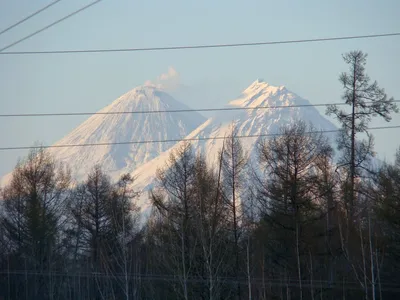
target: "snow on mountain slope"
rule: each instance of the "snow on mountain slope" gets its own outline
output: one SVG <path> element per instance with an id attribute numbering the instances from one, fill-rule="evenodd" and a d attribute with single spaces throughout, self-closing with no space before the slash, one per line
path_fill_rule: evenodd
<path id="1" fill-rule="evenodd" d="M 204 117 L 196 112 L 188 112 L 184 113 L 151 113 L 94 115 L 54 145 L 69 144 L 106 143 L 133 141 L 144 141 L 178 139 L 184 137 L 204 121 Z M 85 176 L 93 165 L 100 163 L 106 172 L 113 174 L 113 179 L 123 172 L 133 171 L 138 166 L 156 157 L 174 145 L 170 143 L 158 143 L 124 144 L 90 147 L 54 148 L 50 149 L 53 155 L 70 166 L 77 172 L 76 177 Z M 115 112 L 138 112 L 188 109 L 188 107 L 174 99 L 166 93 L 154 87 L 144 86 L 136 88 L 121 96 L 108 106 L 103 109 L 98 113 Z"/>
<path id="2" fill-rule="evenodd" d="M 311 105 L 311 103 L 292 92 L 283 86 L 273 86 L 261 80 L 256 80 L 245 90 L 239 98 L 229 102 L 229 107 L 245 108 L 242 110 L 235 110 L 228 113 L 224 112 L 219 113 L 205 122 L 197 129 L 190 134 L 190 138 L 213 137 L 229 136 L 232 132 L 232 127 L 234 126 L 238 136 L 253 136 L 278 133 L 280 127 L 301 120 L 306 122 L 310 122 L 315 126 L 317 130 L 337 130 L 336 126 L 319 113 L 316 108 L 311 106 L 301 107 L 287 107 L 291 106 Z M 219 150 L 222 146 L 223 140 L 211 140 L 201 143 L 200 147 L 206 150 L 207 155 L 212 162 L 215 159 Z M 245 150 L 250 154 L 254 153 L 256 143 L 261 137 L 256 137 L 252 138 L 242 138 L 242 143 Z"/>
<path id="3" fill-rule="evenodd" d="M 282 125 L 293 123 L 299 120 L 310 122 L 319 130 L 336 130 L 337 128 L 313 107 L 287 107 L 285 106 L 310 105 L 310 102 L 304 99 L 282 86 L 273 86 L 261 80 L 256 80 L 236 99 L 229 102 L 228 106 L 235 110 L 220 111 L 207 120 L 196 112 L 168 113 L 94 115 L 54 145 L 70 144 L 103 143 L 176 139 L 196 139 L 191 142 L 195 150 L 203 153 L 211 164 L 215 162 L 223 143 L 222 137 L 230 136 L 233 123 L 238 136 L 242 136 L 241 140 L 244 150 L 249 153 L 251 159 L 255 157 L 256 142 L 260 139 L 257 135 L 266 135 L 276 133 Z M 165 167 L 171 153 L 180 147 L 183 142 L 177 143 L 159 143 L 125 144 L 90 147 L 53 148 L 49 150 L 57 159 L 66 163 L 71 167 L 75 179 L 80 180 L 84 179 L 91 168 L 97 163 L 101 164 L 105 172 L 111 176 L 112 180 L 117 180 L 122 173 L 130 172 L 136 179 L 133 187 L 138 191 L 143 191 L 138 204 L 143 211 L 148 211 L 149 205 L 147 191 L 152 188 L 157 169 Z M 155 87 L 145 86 L 136 88 L 122 96 L 99 112 L 179 110 L 188 108 Z"/>
<path id="4" fill-rule="evenodd" d="M 197 112 L 173 113 L 101 114 L 116 112 L 133 112 L 173 110 L 189 109 L 186 105 L 179 102 L 161 90 L 151 86 L 140 86 L 126 93 L 88 119 L 54 145 L 112 143 L 119 142 L 179 139 L 185 136 L 204 122 L 205 118 Z M 161 153 L 174 145 L 174 143 L 143 143 L 141 144 L 121 144 L 101 146 L 50 148 L 49 151 L 55 158 L 71 167 L 74 179 L 79 180 L 86 178 L 87 174 L 94 165 L 98 163 L 103 167 L 104 171 L 111 175 L 112 180 L 117 180 L 122 172 L 131 172 L 138 166 L 156 157 Z M 1 182 L 3 186 L 9 179 L 10 173 L 2 178 Z"/>
<path id="5" fill-rule="evenodd" d="M 261 80 L 257 80 L 250 85 L 247 89 L 243 91 L 242 95 L 229 103 L 228 107 L 239 108 L 245 108 L 240 110 L 222 111 L 218 112 L 214 117 L 210 118 L 189 134 L 185 139 L 197 139 L 210 138 L 210 140 L 191 141 L 197 152 L 202 152 L 210 163 L 215 163 L 218 155 L 218 151 L 222 148 L 223 139 L 212 139 L 212 138 L 228 136 L 232 133 L 232 125 L 234 124 L 238 136 L 253 136 L 277 133 L 280 126 L 292 123 L 301 120 L 312 123 L 318 130 L 336 130 L 337 128 L 313 107 L 282 107 L 282 106 L 305 105 L 310 105 L 310 102 L 304 99 L 282 86 L 272 86 Z M 142 190 L 147 190 L 152 187 L 155 174 L 157 169 L 165 166 L 171 152 L 176 150 L 182 143 L 182 141 L 156 158 L 138 167 L 132 174 L 137 177 L 136 188 Z M 254 158 L 257 141 L 262 137 L 252 137 L 250 138 L 241 138 L 242 144 L 244 149 L 250 156 Z M 145 196 L 143 196 L 141 205 L 144 209 L 147 206 Z M 329 136 L 333 137 L 334 133 Z"/>

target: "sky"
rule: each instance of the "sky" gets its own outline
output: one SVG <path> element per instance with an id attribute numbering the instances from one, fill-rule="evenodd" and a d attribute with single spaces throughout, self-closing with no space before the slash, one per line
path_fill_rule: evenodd
<path id="1" fill-rule="evenodd" d="M 184 93 L 177 96 L 179 100 L 194 108 L 222 107 L 256 79 L 261 78 L 273 85 L 282 85 L 314 104 L 340 102 L 342 90 L 338 78 L 340 73 L 348 70 L 341 56 L 345 52 L 358 49 L 368 53 L 366 72 L 384 88 L 389 96 L 400 99 L 399 71 L 400 61 L 400 37 L 315 43 L 273 45 L 254 47 L 170 51 L 60 55 L 0 55 L 0 114 L 97 111 L 131 89 L 146 82 L 159 80 L 163 74 L 170 74 L 192 93 L 193 98 Z M 104 0 L 99 3 L 61 23 L 7 50 L 18 51 L 112 48 L 128 48 L 272 41 L 386 33 L 400 31 L 400 0 L 374 1 L 370 0 L 300 1 L 257 1 L 221 0 L 217 1 L 133 0 Z M 33 145 L 38 142 L 45 145 L 55 143 L 88 117 L 47 117 L 43 118 L 0 118 L 0 147 Z M 91 2 L 80 0 L 64 0 L 23 24 L 0 36 L 0 48 L 9 44 Z M 0 0 L 0 31 L 52 1 L 23 0 L 13 1 Z M 400 143 L 399 129 L 373 131 L 379 159 L 391 160 Z M 23 157 L 28 151 L 0 151 L 0 176 L 12 170 L 19 157 Z M 400 115 L 395 115 L 390 125 L 400 125 Z M 375 120 L 371 126 L 386 125 L 385 121 Z"/>

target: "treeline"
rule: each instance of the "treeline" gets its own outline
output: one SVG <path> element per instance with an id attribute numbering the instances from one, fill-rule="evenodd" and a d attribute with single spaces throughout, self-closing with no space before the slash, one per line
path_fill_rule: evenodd
<path id="1" fill-rule="evenodd" d="M 344 127 L 338 136 L 336 153 L 325 135 L 302 122 L 282 127 L 280 134 L 272 138 L 259 140 L 254 160 L 245 151 L 233 128 L 231 136 L 226 138 L 215 162 L 211 165 L 203 155 L 197 155 L 189 143 L 183 145 L 170 156 L 167 166 L 157 172 L 155 186 L 148 196 L 153 206 L 143 225 L 136 202 L 139 191 L 132 190 L 133 178 L 127 174 L 114 184 L 100 167 L 96 165 L 83 183 L 75 184 L 67 167 L 57 163 L 45 150 L 34 151 L 15 168 L 10 184 L 2 190 L 0 240 L 0 295 L 5 299 L 294 299 L 396 299 L 400 296 L 399 254 L 400 246 L 400 148 L 393 163 L 373 164 L 373 140 L 366 126 L 372 117 L 378 115 L 389 121 L 391 112 L 398 110 L 376 82 L 369 84 L 364 68 L 366 56 L 358 50 L 344 56 L 351 72 L 340 77 L 345 89 L 344 99 L 353 109 L 349 114 L 333 106 L 327 112 L 336 116 Z M 362 132 L 367 133 L 367 140 L 361 141 L 355 135 Z"/>

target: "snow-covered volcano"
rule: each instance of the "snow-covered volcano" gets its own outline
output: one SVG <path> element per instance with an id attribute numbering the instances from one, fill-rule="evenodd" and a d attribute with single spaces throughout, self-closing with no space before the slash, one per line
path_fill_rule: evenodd
<path id="1" fill-rule="evenodd" d="M 232 128 L 235 128 L 236 134 L 243 137 L 248 136 L 253 136 L 253 137 L 241 139 L 244 148 L 251 154 L 254 152 L 256 142 L 265 135 L 278 133 L 280 127 L 300 120 L 312 123 L 317 130 L 329 131 L 337 129 L 336 126 L 319 113 L 317 109 L 311 106 L 311 103 L 292 92 L 283 86 L 273 86 L 261 80 L 256 80 L 246 89 L 242 93 L 238 98 L 229 102 L 227 106 L 235 109 L 231 111 L 222 111 L 217 113 L 214 117 L 210 118 L 189 135 L 190 138 L 217 137 L 228 136 L 232 134 Z M 211 160 L 215 159 L 219 149 L 222 147 L 223 140 L 209 140 L 198 145 L 201 148 L 206 151 L 207 155 Z"/>
<path id="2" fill-rule="evenodd" d="M 187 135 L 204 121 L 204 117 L 197 112 L 175 113 L 158 113 L 157 111 L 189 109 L 186 105 L 179 102 L 166 93 L 154 87 L 146 86 L 140 86 L 123 95 L 91 117 L 54 145 L 111 143 L 153 141 L 179 139 Z M 174 143 L 165 143 L 155 142 L 153 143 L 129 144 L 113 144 L 104 146 L 84 147 L 50 148 L 51 153 L 59 160 L 68 164 L 74 172 L 74 177 L 79 179 L 85 176 L 90 169 L 97 163 L 101 164 L 105 172 L 112 174 L 116 177 L 122 172 L 132 171 L 138 166 L 156 157 L 161 153 L 172 147 Z M 126 112 L 121 114 L 105 114 L 103 113 Z"/>
<path id="3" fill-rule="evenodd" d="M 136 179 L 135 189 L 145 191 L 152 187 L 157 169 L 165 167 L 171 152 L 181 146 L 182 142 L 165 143 L 161 142 L 133 144 L 125 143 L 131 141 L 155 141 L 177 139 L 191 139 L 194 149 L 205 154 L 210 164 L 214 162 L 223 143 L 222 137 L 230 136 L 234 125 L 237 134 L 241 139 L 244 150 L 254 157 L 257 141 L 264 135 L 277 133 L 281 126 L 301 120 L 313 123 L 317 130 L 336 130 L 337 128 L 304 99 L 282 86 L 273 86 L 261 80 L 256 80 L 236 99 L 228 102 L 227 107 L 234 110 L 218 111 L 214 116 L 206 120 L 202 115 L 191 111 L 177 113 L 169 112 L 156 112 L 167 110 L 183 110 L 189 108 L 157 88 L 148 86 L 138 87 L 120 97 L 83 123 L 54 145 L 113 143 L 123 143 L 102 146 L 53 148 L 49 150 L 58 160 L 68 164 L 71 168 L 75 179 L 82 180 L 95 164 L 100 164 L 105 172 L 111 176 L 112 180 L 117 180 L 122 173 L 130 172 Z M 139 202 L 142 209 L 146 209 L 146 192 Z M 132 113 L 101 114 L 113 112 L 138 112 Z M 5 183 L 4 177 L 1 183 Z"/>
<path id="4" fill-rule="evenodd" d="M 316 130 L 328 131 L 337 130 L 337 127 L 318 112 L 317 108 L 310 106 L 311 103 L 292 92 L 283 86 L 273 86 L 261 80 L 256 80 L 246 89 L 242 93 L 238 98 L 229 102 L 227 106 L 234 110 L 219 111 L 215 116 L 208 119 L 202 124 L 188 135 L 185 139 L 190 139 L 193 146 L 196 151 L 203 153 L 211 164 L 215 163 L 223 143 L 222 137 L 226 137 L 231 135 L 233 126 L 237 135 L 242 137 L 241 140 L 244 150 L 250 155 L 250 158 L 254 158 L 257 141 L 264 135 L 277 133 L 281 126 L 296 122 L 300 120 L 312 123 Z M 183 142 L 180 142 L 159 156 L 148 162 L 138 167 L 132 174 L 137 178 L 136 185 L 137 189 L 143 190 L 147 190 L 152 187 L 155 174 L 157 169 L 165 167 L 171 152 L 179 148 Z M 146 206 L 145 199 L 143 198 L 142 206 Z M 330 137 L 335 135 L 331 132 Z"/>
<path id="5" fill-rule="evenodd" d="M 117 180 L 122 173 L 133 172 L 135 168 L 153 159 L 174 145 L 174 142 L 132 143 L 128 142 L 153 141 L 181 139 L 204 122 L 205 118 L 197 112 L 190 111 L 186 112 L 161 112 L 159 111 L 184 110 L 190 109 L 161 90 L 151 86 L 140 86 L 126 93 L 92 116 L 55 144 L 54 146 L 68 145 L 103 144 L 94 146 L 55 147 L 48 150 L 58 162 L 62 162 L 71 167 L 73 178 L 78 181 L 85 179 L 91 168 L 97 164 L 101 165 L 104 171 L 111 176 L 111 180 Z M 10 173 L 0 179 L 1 186 L 6 185 L 11 178 Z"/>

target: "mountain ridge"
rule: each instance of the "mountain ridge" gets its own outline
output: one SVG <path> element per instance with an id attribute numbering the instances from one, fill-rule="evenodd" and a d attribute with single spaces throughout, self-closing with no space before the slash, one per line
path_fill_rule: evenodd
<path id="1" fill-rule="evenodd" d="M 170 95 L 158 88 L 144 85 L 130 90 L 90 117 L 53 145 L 86 144 L 94 144 L 105 143 L 110 145 L 77 147 L 56 147 L 47 149 L 58 161 L 67 164 L 73 171 L 73 177 L 78 181 L 85 179 L 89 170 L 97 164 L 103 165 L 104 170 L 112 174 L 112 179 L 116 179 L 123 172 L 131 172 L 136 167 L 154 158 L 174 145 L 166 143 L 140 143 L 124 144 L 123 142 L 137 141 L 166 140 L 181 139 L 205 121 L 205 117 L 194 111 L 182 113 L 150 113 L 154 111 L 177 110 L 189 110 L 188 106 L 176 100 Z M 6 184 L 11 174 L 7 174 L 0 179 L 0 185 Z M 128 113 L 130 112 L 150 112 L 148 113 Z M 117 112 L 125 112 L 120 114 Z"/>
<path id="2" fill-rule="evenodd" d="M 281 126 L 294 123 L 299 120 L 313 123 L 317 130 L 337 130 L 336 126 L 328 120 L 307 100 L 290 91 L 284 86 L 274 86 L 258 78 L 252 83 L 236 98 L 227 102 L 226 107 L 244 108 L 237 110 L 218 111 L 211 117 L 206 119 L 197 112 L 188 111 L 180 113 L 173 113 L 163 111 L 189 109 L 186 105 L 179 102 L 165 92 L 153 86 L 139 86 L 120 96 L 109 105 L 100 110 L 98 114 L 89 118 L 54 145 L 69 144 L 165 140 L 195 139 L 191 142 L 196 153 L 204 153 L 209 164 L 214 164 L 223 143 L 221 137 L 230 136 L 233 127 L 239 136 L 243 136 L 241 144 L 252 160 L 256 155 L 256 144 L 261 139 L 260 135 L 277 133 Z M 165 167 L 171 153 L 180 147 L 185 141 L 171 143 L 147 143 L 116 145 L 94 147 L 50 148 L 49 151 L 56 159 L 69 165 L 73 171 L 73 177 L 78 181 L 84 180 L 87 174 L 96 163 L 99 163 L 114 182 L 124 173 L 130 173 L 136 179 L 133 188 L 143 192 L 138 204 L 145 211 L 149 206 L 147 193 L 153 185 L 157 169 Z M 118 112 L 138 111 L 134 114 L 118 114 Z M 101 115 L 104 112 L 116 112 L 116 114 Z M 160 110 L 164 112 L 145 113 Z M 247 136 L 255 136 L 250 138 L 243 138 Z M 1 183 L 5 181 L 3 176 Z"/>
<path id="3" fill-rule="evenodd" d="M 323 116 L 313 106 L 299 107 L 289 107 L 293 105 L 311 105 L 309 101 L 293 93 L 283 86 L 276 87 L 257 79 L 237 98 L 228 102 L 227 107 L 243 107 L 243 110 L 219 111 L 186 136 L 186 139 L 190 139 L 194 149 L 198 153 L 205 154 L 207 162 L 214 166 L 218 157 L 218 152 L 222 147 L 223 141 L 220 137 L 229 136 L 234 128 L 238 136 L 242 136 L 241 140 L 244 151 L 248 153 L 251 160 L 256 158 L 256 144 L 263 138 L 257 135 L 276 134 L 283 125 L 292 124 L 299 120 L 311 121 L 318 130 L 328 131 L 337 129 L 337 127 Z M 146 191 L 151 190 L 157 169 L 165 167 L 171 153 L 177 150 L 185 141 L 181 141 L 149 162 L 145 163 L 134 170 L 131 174 L 136 178 L 135 189 Z M 140 200 L 140 205 L 144 210 L 150 206 L 145 194 Z M 333 140 L 334 134 L 328 134 L 329 139 Z M 254 136 L 256 137 L 243 138 L 246 136 Z"/>

